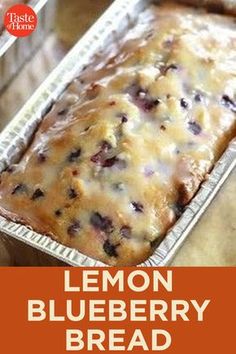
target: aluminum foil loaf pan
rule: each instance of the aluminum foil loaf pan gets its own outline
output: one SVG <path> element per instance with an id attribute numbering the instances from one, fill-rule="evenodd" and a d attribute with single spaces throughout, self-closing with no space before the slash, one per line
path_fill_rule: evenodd
<path id="1" fill-rule="evenodd" d="M 4 88 L 24 64 L 34 53 L 43 41 L 48 33 L 49 33 L 53 26 L 56 4 L 56 0 L 31 0 L 27 3 L 35 10 L 38 18 L 38 22 L 36 30 L 29 36 L 25 37 L 18 38 L 9 34 L 5 29 L 0 36 L 0 91 Z"/>
<path id="2" fill-rule="evenodd" d="M 56 99 L 60 96 L 67 86 L 94 57 L 95 53 L 102 52 L 111 44 L 118 43 L 117 38 L 135 23 L 138 14 L 150 5 L 151 1 L 143 0 L 116 0 L 98 21 L 75 46 L 35 93 L 3 132 L 0 138 L 0 171 L 6 169 L 8 165 L 17 161 L 31 140 L 34 133 L 45 114 Z M 15 263 L 22 265 L 53 265 L 66 264 L 74 266 L 104 266 L 106 265 L 82 254 L 78 251 L 61 245 L 47 236 L 37 233 L 25 226 L 0 217 L 0 230 L 4 246 Z M 180 218 L 159 245 L 153 255 L 140 266 L 164 266 L 168 264 L 188 235 L 191 230 L 212 200 L 236 164 L 236 142 L 234 141 L 229 146 L 211 173 L 209 177 L 202 185 L 196 196 L 188 206 Z"/>

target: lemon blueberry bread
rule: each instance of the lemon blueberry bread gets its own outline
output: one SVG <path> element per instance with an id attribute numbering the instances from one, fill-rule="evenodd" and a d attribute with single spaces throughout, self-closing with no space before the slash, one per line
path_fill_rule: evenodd
<path id="1" fill-rule="evenodd" d="M 87 255 L 111 265 L 135 265 L 147 259 L 162 238 L 180 215 L 235 134 L 236 122 L 236 35 L 234 18 L 209 13 L 180 5 L 165 4 L 159 7 L 153 7 L 141 15 L 135 28 L 131 29 L 119 45 L 119 51 L 106 60 L 95 60 L 70 86 L 43 120 L 31 144 L 18 164 L 11 166 L 1 174 L 0 195 L 0 213 L 10 219 L 24 224 L 39 232 L 50 236 L 63 244 L 74 248 Z"/>

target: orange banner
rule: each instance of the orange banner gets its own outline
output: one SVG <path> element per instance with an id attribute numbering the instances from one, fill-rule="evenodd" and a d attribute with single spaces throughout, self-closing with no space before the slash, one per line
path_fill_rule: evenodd
<path id="1" fill-rule="evenodd" d="M 236 291 L 235 286 L 236 268 L 92 268 L 0 268 L 1 289 L 0 293 L 1 321 L 0 339 L 1 343 L 1 353 L 8 354 L 22 353 L 29 354 L 55 353 L 60 354 L 69 353 L 132 352 L 142 353 L 149 352 L 162 352 L 167 354 L 224 353 L 230 354 L 235 352 L 235 345 Z"/>

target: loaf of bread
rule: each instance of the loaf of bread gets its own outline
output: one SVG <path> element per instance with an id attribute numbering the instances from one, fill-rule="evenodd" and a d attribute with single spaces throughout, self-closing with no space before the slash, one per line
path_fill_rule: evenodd
<path id="1" fill-rule="evenodd" d="M 11 166 L 1 174 L 0 195 L 0 213 L 11 220 L 27 225 L 36 231 L 50 236 L 59 242 L 107 264 L 119 266 L 135 265 L 147 259 L 183 211 L 236 132 L 236 40 L 235 21 L 231 17 L 199 11 L 195 8 L 165 2 L 163 6 L 154 6 L 141 14 L 135 26 L 116 45 L 109 48 L 110 54 L 102 54 L 75 80 L 42 121 L 31 144 L 18 164 Z"/>

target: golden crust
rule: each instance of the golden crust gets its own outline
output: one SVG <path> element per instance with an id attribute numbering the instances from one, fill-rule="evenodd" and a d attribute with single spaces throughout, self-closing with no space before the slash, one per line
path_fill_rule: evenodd
<path id="1" fill-rule="evenodd" d="M 108 59 L 99 58 L 74 81 L 44 119 L 35 135 L 33 142 L 17 165 L 2 173 L 0 188 L 0 214 L 10 219 L 27 225 L 37 231 L 51 236 L 63 244 L 77 249 L 83 253 L 111 265 L 134 265 L 143 261 L 151 254 L 158 243 L 179 216 L 228 144 L 231 138 L 235 136 L 236 88 L 235 76 L 236 36 L 233 18 L 200 12 L 188 7 L 167 4 L 157 8 L 152 8 L 140 16 L 137 26 L 127 33 L 119 49 L 109 48 L 112 54 Z"/>

